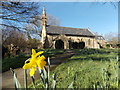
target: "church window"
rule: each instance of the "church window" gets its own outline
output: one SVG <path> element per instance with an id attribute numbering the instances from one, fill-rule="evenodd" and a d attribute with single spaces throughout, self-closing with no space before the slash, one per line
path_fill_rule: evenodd
<path id="1" fill-rule="evenodd" d="M 89 46 L 91 42 L 89 38 L 88 43 Z"/>

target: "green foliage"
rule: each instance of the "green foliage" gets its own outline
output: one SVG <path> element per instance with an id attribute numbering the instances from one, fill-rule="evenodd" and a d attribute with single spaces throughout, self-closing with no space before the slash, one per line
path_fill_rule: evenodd
<path id="1" fill-rule="evenodd" d="M 12 69 L 18 68 L 23 66 L 26 59 L 30 57 L 31 56 L 25 55 L 20 55 L 18 56 L 12 57 L 3 59 L 2 62 L 2 72 L 8 71 L 10 68 L 14 68 Z"/>

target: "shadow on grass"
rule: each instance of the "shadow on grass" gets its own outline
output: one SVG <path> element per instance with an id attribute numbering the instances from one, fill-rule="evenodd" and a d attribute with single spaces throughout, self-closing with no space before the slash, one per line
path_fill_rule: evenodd
<path id="1" fill-rule="evenodd" d="M 119 50 L 115 49 L 78 49 L 80 50 L 76 49 L 74 49 L 72 50 L 78 54 L 84 55 L 97 54 L 104 54 L 102 55 L 107 54 L 108 54 L 112 52 L 117 53 L 119 53 Z"/>
<path id="2" fill-rule="evenodd" d="M 67 61 L 76 60 L 87 60 L 100 61 L 110 61 L 111 59 L 115 59 L 114 58 L 102 57 L 101 58 L 93 57 L 92 58 L 86 57 L 87 58 L 82 58 L 70 59 Z"/>

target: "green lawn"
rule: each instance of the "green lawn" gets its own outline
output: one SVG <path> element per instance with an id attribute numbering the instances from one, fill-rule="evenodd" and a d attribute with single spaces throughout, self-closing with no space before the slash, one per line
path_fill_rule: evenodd
<path id="1" fill-rule="evenodd" d="M 118 50 L 116 49 L 82 49 L 80 50 L 72 50 L 77 53 L 76 54 L 70 58 L 68 60 L 66 63 L 63 63 L 57 67 L 54 71 L 51 72 L 51 76 L 54 73 L 56 73 L 57 79 L 57 88 L 66 88 L 74 81 L 74 88 L 118 88 L 118 60 L 117 58 L 118 54 Z M 37 83 L 37 87 L 41 87 L 40 84 L 41 81 L 38 80 Z M 73 80 L 75 79 L 75 81 Z"/>

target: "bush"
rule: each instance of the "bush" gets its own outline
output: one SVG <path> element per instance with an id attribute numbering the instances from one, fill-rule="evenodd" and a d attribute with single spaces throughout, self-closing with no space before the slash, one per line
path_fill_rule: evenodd
<path id="1" fill-rule="evenodd" d="M 26 59 L 27 59 L 31 56 L 22 55 L 17 56 L 3 59 L 2 62 L 2 72 L 4 72 L 10 70 L 10 68 L 14 68 L 12 69 L 18 68 L 23 66 Z"/>

